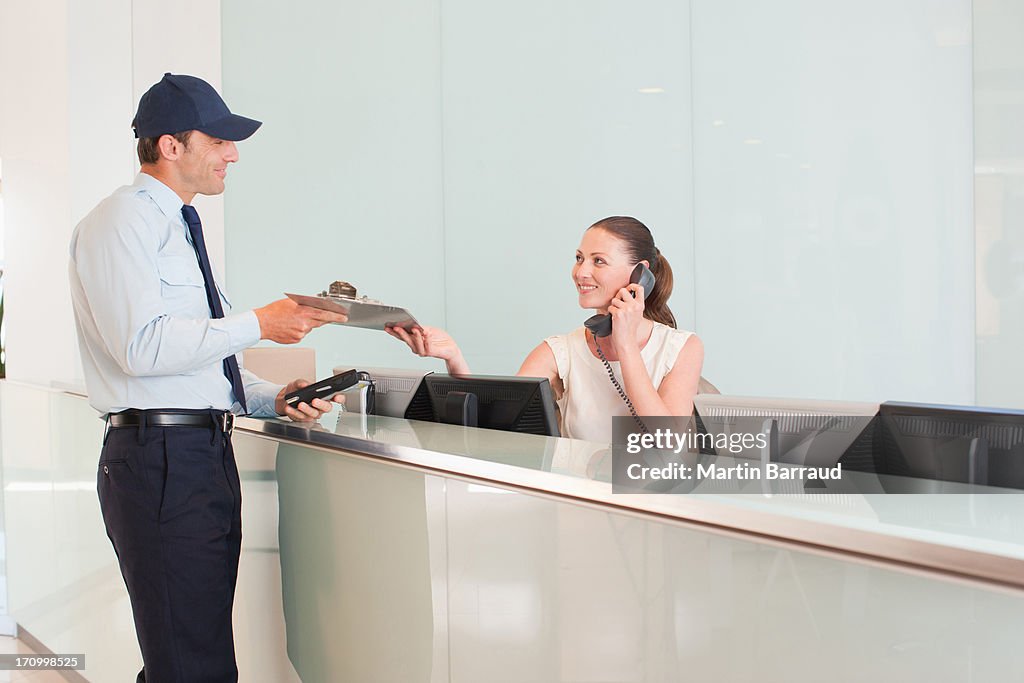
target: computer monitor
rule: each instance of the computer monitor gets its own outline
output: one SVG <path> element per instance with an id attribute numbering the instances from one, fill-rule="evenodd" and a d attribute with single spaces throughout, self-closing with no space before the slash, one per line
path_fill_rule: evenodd
<path id="1" fill-rule="evenodd" d="M 891 402 L 881 404 L 875 452 L 875 471 L 879 473 L 939 481 L 966 483 L 1020 489 L 1024 489 L 1024 411 L 1018 410 Z"/>
<path id="2" fill-rule="evenodd" d="M 424 377 L 420 388 L 406 410 L 405 418 L 439 422 L 446 421 L 458 423 L 458 420 L 445 420 L 447 396 L 452 392 L 461 392 L 475 396 L 478 417 L 477 426 L 481 428 L 559 437 L 557 417 L 553 395 L 548 380 L 544 378 L 431 374 Z"/>
<path id="3" fill-rule="evenodd" d="M 696 413 L 707 432 L 719 443 L 733 435 L 760 433 L 774 424 L 777 440 L 769 442 L 768 452 L 756 446 L 739 450 L 717 450 L 717 454 L 805 466 L 832 467 L 842 459 L 845 464 L 859 457 L 871 461 L 871 443 L 860 438 L 869 428 L 878 412 L 879 403 L 731 396 L 700 394 L 694 400 Z"/>

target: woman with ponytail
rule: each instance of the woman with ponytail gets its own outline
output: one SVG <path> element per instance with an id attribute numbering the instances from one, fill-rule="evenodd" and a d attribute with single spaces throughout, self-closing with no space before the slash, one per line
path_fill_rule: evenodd
<path id="1" fill-rule="evenodd" d="M 577 252 L 572 274 L 581 306 L 612 317 L 611 335 L 599 338 L 583 326 L 570 333 L 547 338 L 530 353 L 517 374 L 521 376 L 544 377 L 550 380 L 562 414 L 562 435 L 573 438 L 611 443 L 611 416 L 691 416 L 703 361 L 703 345 L 694 333 L 676 329 L 676 321 L 667 304 L 673 285 L 672 269 L 658 249 L 648 228 L 635 218 L 615 216 L 600 220 L 585 231 Z M 445 331 L 427 326 L 408 332 L 400 328 L 388 328 L 389 334 L 405 342 L 418 355 L 444 359 L 450 374 L 471 373 L 457 344 Z M 637 263 L 645 263 L 656 279 L 650 293 L 629 279 Z"/>

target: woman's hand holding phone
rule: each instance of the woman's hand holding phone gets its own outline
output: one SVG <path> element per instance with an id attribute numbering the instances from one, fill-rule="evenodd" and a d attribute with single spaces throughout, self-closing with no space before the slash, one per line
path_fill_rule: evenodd
<path id="1" fill-rule="evenodd" d="M 643 320 L 645 291 L 641 285 L 632 283 L 619 290 L 609 304 L 608 311 L 612 318 L 611 338 L 616 349 L 623 350 L 632 347 L 638 347 L 642 344 L 637 338 L 637 330 Z"/>

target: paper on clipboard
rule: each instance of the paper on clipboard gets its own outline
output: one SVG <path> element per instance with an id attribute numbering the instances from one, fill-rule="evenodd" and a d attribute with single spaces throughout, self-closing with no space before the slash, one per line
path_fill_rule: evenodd
<path id="1" fill-rule="evenodd" d="M 314 296 L 285 293 L 288 298 L 302 305 L 345 314 L 349 317 L 347 323 L 332 323 L 368 329 L 383 330 L 387 324 L 409 330 L 419 325 L 415 318 L 404 308 L 387 305 L 376 301 L 324 296 Z"/>

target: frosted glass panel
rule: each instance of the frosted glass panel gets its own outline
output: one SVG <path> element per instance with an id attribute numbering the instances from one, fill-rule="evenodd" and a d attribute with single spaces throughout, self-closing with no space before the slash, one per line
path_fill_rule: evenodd
<path id="1" fill-rule="evenodd" d="M 973 403 L 974 313 L 971 212 L 970 2 L 772 2 L 700 0 L 693 2 L 693 81 L 697 323 L 709 353 L 704 372 L 726 393 L 869 400 L 897 399 L 955 403 Z"/>
<path id="2" fill-rule="evenodd" d="M 283 4 L 223 0 L 224 97 L 235 110 L 265 121 L 261 130 L 239 146 L 241 161 L 230 170 L 225 209 L 228 284 L 234 304 L 244 310 L 282 297 L 283 292 L 317 293 L 337 278 L 355 283 L 362 294 L 407 307 L 425 320 L 443 319 L 443 270 L 440 109 L 437 4 L 413 0 L 318 2 L 299 10 Z M 379 333 L 333 326 L 313 332 L 304 343 L 317 348 L 320 376 L 339 364 L 416 365 L 416 359 Z"/>
<path id="3" fill-rule="evenodd" d="M 1024 47 L 1020 41 L 1024 31 L 1024 5 L 1008 0 L 977 0 L 974 4 L 974 86 L 976 165 L 975 186 L 975 206 L 977 282 L 977 392 L 979 404 L 1024 408 L 1024 393 L 1020 389 L 1024 376 L 1024 357 L 1020 351 L 1024 346 L 1024 127 Z"/>
<path id="4" fill-rule="evenodd" d="M 317 3 L 307 14 L 224 0 L 224 87 L 231 106 L 267 121 L 262 129 L 244 145 L 226 200 L 227 271 L 234 302 L 243 308 L 263 304 L 287 289 L 315 293 L 337 278 L 351 280 L 373 297 L 408 307 L 422 322 L 448 327 L 461 343 L 475 371 L 511 374 L 542 337 L 578 327 L 590 312 L 579 309 L 569 275 L 580 234 L 594 221 L 609 214 L 633 214 L 646 221 L 677 274 L 672 305 L 681 325 L 692 329 L 692 222 L 687 3 L 662 2 L 627 7 L 618 3 L 528 3 L 505 7 L 468 2 Z M 320 373 L 342 363 L 440 367 L 438 361 L 418 361 L 395 342 L 371 331 L 333 329 L 316 331 L 305 343 L 317 348 Z"/>
<path id="5" fill-rule="evenodd" d="M 473 3 L 468 0 L 390 0 L 382 4 L 312 2 L 302 13 L 224 0 L 224 88 L 233 107 L 267 120 L 263 130 L 246 143 L 225 204 L 229 283 L 237 306 L 259 305 L 288 289 L 316 293 L 336 277 L 351 280 L 372 296 L 409 307 L 423 322 L 449 327 L 476 372 L 511 373 L 542 337 L 577 327 L 584 318 L 568 275 L 582 229 L 605 214 L 634 214 L 649 224 L 676 273 L 674 309 L 681 326 L 698 331 L 708 349 L 704 374 L 726 393 L 840 399 L 975 403 L 976 347 L 993 385 L 1024 328 L 1015 281 L 1015 243 L 1002 226 L 978 236 L 978 331 L 975 335 L 976 281 L 973 192 L 971 3 L 965 0 L 852 3 L 713 1 Z M 307 342 L 318 349 L 320 373 L 343 363 L 433 367 L 378 333 L 336 328 L 315 332 Z M 1017 192 L 1003 173 L 997 187 L 977 185 L 979 198 L 992 197 L 985 215 L 1013 215 Z M 1012 403 L 1012 396 L 979 390 L 988 403 Z"/>
<path id="6" fill-rule="evenodd" d="M 442 4 L 446 253 L 448 321 L 475 372 L 513 373 L 526 355 L 545 336 L 577 328 L 592 312 L 580 309 L 569 271 L 583 230 L 606 215 L 635 215 L 650 227 L 661 250 L 675 269 L 676 284 L 671 305 L 682 327 L 692 329 L 692 242 L 688 3 L 666 1 L 629 4 L 613 2 L 550 2 L 535 0 L 505 5 L 459 0 Z"/>
<path id="7" fill-rule="evenodd" d="M 1024 624 L 1023 601 L 1017 593 L 980 590 L 969 585 L 757 543 L 569 503 L 448 480 L 446 494 L 451 683 L 546 681 L 561 683 L 683 681 L 759 682 L 1000 681 L 1024 664 L 1024 653 L 1012 644 L 1015 632 Z"/>

